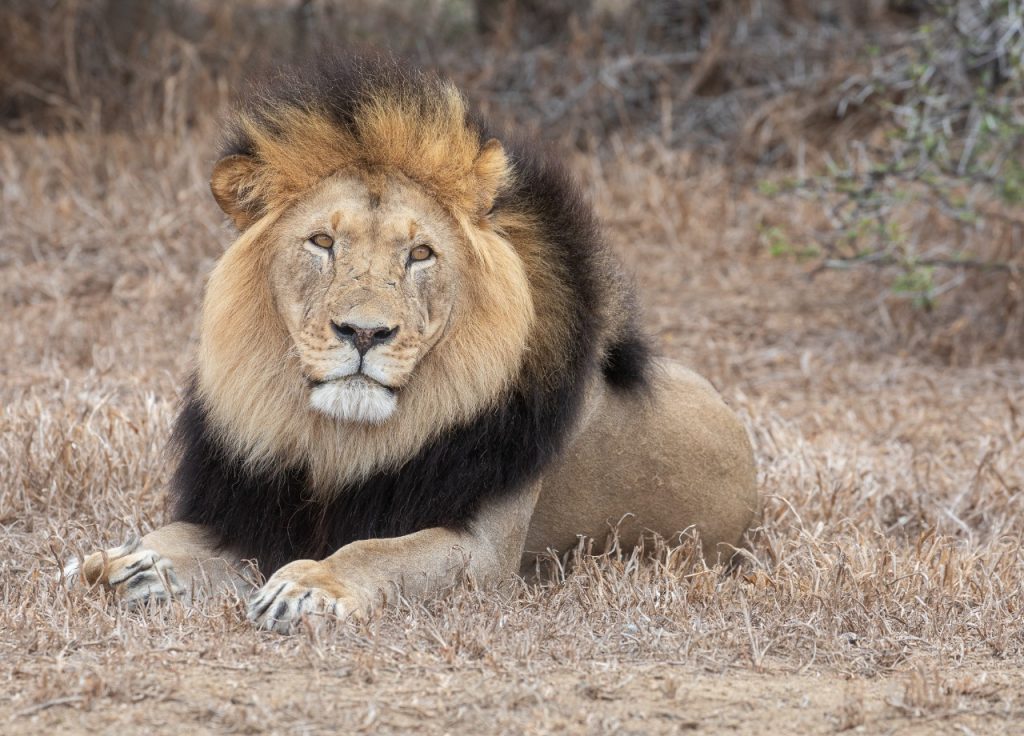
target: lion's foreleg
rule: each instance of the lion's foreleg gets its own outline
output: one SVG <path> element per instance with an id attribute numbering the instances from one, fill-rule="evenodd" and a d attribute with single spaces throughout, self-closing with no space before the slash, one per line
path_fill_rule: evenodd
<path id="1" fill-rule="evenodd" d="M 190 599 L 198 593 L 225 589 L 243 593 L 253 588 L 239 559 L 218 549 L 204 527 L 184 522 L 174 522 L 145 535 L 142 539 L 116 548 L 90 554 L 79 563 L 75 561 L 65 566 L 64 575 L 68 578 L 82 578 L 91 585 L 101 584 L 115 590 L 123 601 L 131 603 L 172 598 Z"/>
<path id="2" fill-rule="evenodd" d="M 465 576 L 481 584 L 513 575 L 518 569 L 528 527 L 540 486 L 536 485 L 516 496 L 488 504 L 465 529 L 431 528 L 397 538 L 363 540 L 347 545 L 323 560 L 298 560 L 279 569 L 250 602 L 249 618 L 258 625 L 287 633 L 306 616 L 364 614 L 374 608 L 395 600 L 399 593 L 412 597 L 421 596 L 449 587 Z"/>

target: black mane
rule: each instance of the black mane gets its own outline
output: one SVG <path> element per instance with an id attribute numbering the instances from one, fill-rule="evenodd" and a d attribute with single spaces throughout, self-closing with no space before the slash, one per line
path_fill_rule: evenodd
<path id="1" fill-rule="evenodd" d="M 599 369 L 612 389 L 636 391 L 646 386 L 649 354 L 646 340 L 639 330 L 610 331 L 601 321 L 610 282 L 620 281 L 611 269 L 592 214 L 564 169 L 526 144 L 507 139 L 502 142 L 516 169 L 515 181 L 494 206 L 529 213 L 549 247 L 548 264 L 575 297 L 560 323 L 540 328 L 561 330 L 562 361 L 543 375 L 531 375 L 529 366 L 504 398 L 467 423 L 449 428 L 398 468 L 379 472 L 360 482 L 335 489 L 329 501 L 318 500 L 310 490 L 304 467 L 281 467 L 256 472 L 217 437 L 193 380 L 173 434 L 181 459 L 171 483 L 176 519 L 206 525 L 220 544 L 256 560 L 267 575 L 293 559 L 325 557 L 347 543 L 362 539 L 400 536 L 433 526 L 465 527 L 484 501 L 524 489 L 560 451 L 577 417 L 588 377 Z M 322 101 L 343 124 L 365 86 L 407 79 L 389 62 L 375 73 L 364 60 L 343 66 L 340 72 L 309 75 L 303 86 L 288 93 Z M 245 140 L 236 139 L 229 144 L 228 151 L 245 151 Z M 477 121 L 482 140 L 495 136 Z M 638 322 L 634 311 L 627 320 L 630 326 Z"/>

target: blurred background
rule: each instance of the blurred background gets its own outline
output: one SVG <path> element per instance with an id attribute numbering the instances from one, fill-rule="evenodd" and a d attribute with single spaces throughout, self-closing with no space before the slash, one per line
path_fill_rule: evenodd
<path id="1" fill-rule="evenodd" d="M 50 176 L 38 182 L 38 200 L 23 190 L 45 164 L 30 153 L 41 136 L 80 136 L 61 157 L 65 175 L 83 155 L 95 158 L 78 183 L 84 191 L 125 175 L 149 179 L 143 168 L 160 174 L 149 183 L 163 195 L 186 196 L 190 184 L 171 175 L 189 149 L 188 173 L 204 179 L 215 149 L 215 123 L 245 79 L 265 75 L 278 65 L 341 49 L 384 49 L 453 77 L 488 116 L 501 125 L 513 126 L 605 172 L 644 166 L 642 192 L 627 186 L 632 199 L 646 197 L 653 210 L 627 239 L 651 241 L 651 227 L 689 247 L 704 247 L 686 238 L 693 186 L 745 204 L 734 224 L 745 229 L 748 253 L 779 260 L 767 270 L 787 282 L 824 281 L 854 297 L 847 307 L 879 350 L 908 349 L 957 364 L 1020 353 L 1023 338 L 1021 296 L 1024 103 L 1022 11 L 1018 3 L 1001 0 L 404 0 L 258 0 L 250 3 L 203 0 L 7 0 L 0 9 L 0 120 L 7 145 L 3 189 L 8 224 L 45 203 L 76 198 Z M 633 202 L 615 202 L 613 220 L 637 209 Z M 697 226 L 727 225 L 719 215 Z M 612 189 L 630 177 L 610 176 Z M 0 259 L 12 258 L 9 240 Z"/>

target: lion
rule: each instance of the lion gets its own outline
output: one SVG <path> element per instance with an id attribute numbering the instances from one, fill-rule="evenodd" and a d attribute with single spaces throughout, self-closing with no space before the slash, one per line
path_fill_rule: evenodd
<path id="1" fill-rule="evenodd" d="M 745 428 L 708 381 L 680 365 L 653 357 L 631 285 L 602 239 L 594 216 L 565 169 L 534 143 L 494 133 L 449 80 L 390 60 L 351 57 L 283 76 L 281 84 L 263 86 L 236 109 L 210 183 L 214 199 L 239 231 L 210 274 L 202 306 L 197 360 L 172 437 L 180 459 L 169 486 L 173 521 L 131 544 L 89 555 L 67 573 L 110 588 L 128 603 L 200 595 L 226 588 L 248 596 L 248 618 L 258 626 L 287 633 L 314 615 L 364 615 L 403 596 L 424 596 L 468 578 L 484 585 L 530 572 L 540 554 L 570 551 L 582 537 L 603 538 L 617 523 L 620 545 L 635 546 L 647 535 L 696 534 L 706 560 L 728 562 L 760 514 L 753 453 Z M 247 571 L 250 560 L 267 579 L 258 586 Z"/>

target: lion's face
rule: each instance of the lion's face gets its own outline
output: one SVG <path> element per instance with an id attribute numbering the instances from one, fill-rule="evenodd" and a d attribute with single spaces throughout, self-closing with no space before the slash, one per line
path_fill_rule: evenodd
<path id="1" fill-rule="evenodd" d="M 203 303 L 197 366 L 197 390 L 212 425 L 248 463 L 270 462 L 303 468 L 315 487 L 328 490 L 409 458 L 439 432 L 487 412 L 515 386 L 527 362 L 548 353 L 543 331 L 532 329 L 541 317 L 534 306 L 534 288 L 551 282 L 530 217 L 492 206 L 513 173 L 499 141 L 484 141 L 469 127 L 458 94 L 446 92 L 433 112 L 399 97 L 361 108 L 350 129 L 312 111 L 289 108 L 275 110 L 271 131 L 256 119 L 238 123 L 255 138 L 218 161 L 210 178 L 213 196 L 241 232 L 211 272 Z"/>
<path id="2" fill-rule="evenodd" d="M 395 412 L 400 391 L 407 386 L 420 361 L 443 338 L 456 305 L 465 249 L 460 229 L 447 212 L 416 185 L 400 176 L 378 177 L 339 174 L 328 179 L 284 215 L 267 236 L 274 251 L 269 273 L 275 305 L 291 338 L 301 374 L 308 386 L 310 408 L 341 421 L 383 423 Z"/>

